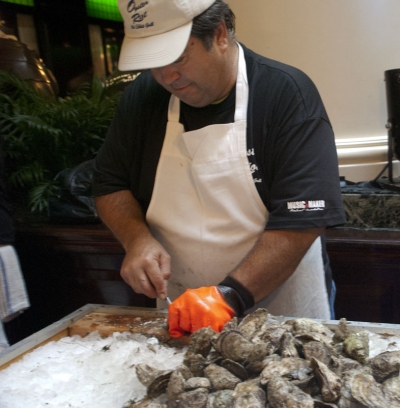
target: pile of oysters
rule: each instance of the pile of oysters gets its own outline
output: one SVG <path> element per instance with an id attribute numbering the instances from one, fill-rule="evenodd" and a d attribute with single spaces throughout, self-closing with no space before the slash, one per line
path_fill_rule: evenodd
<path id="1" fill-rule="evenodd" d="M 340 319 L 335 333 L 324 325 L 311 319 L 301 318 L 283 321 L 269 314 L 266 309 L 258 309 L 240 320 L 235 318 L 226 324 L 222 332 L 218 333 L 209 328 L 203 328 L 193 333 L 182 364 L 174 370 L 159 370 L 145 364 L 139 364 L 135 367 L 138 378 L 147 388 L 147 395 L 142 401 L 127 403 L 125 407 L 170 408 L 223 408 L 234 407 L 253 408 L 340 407 L 374 407 L 379 408 L 400 407 L 400 351 L 387 351 L 369 359 L 368 334 L 364 332 L 351 332 L 345 319 Z M 161 397 L 168 402 L 160 404 Z"/>

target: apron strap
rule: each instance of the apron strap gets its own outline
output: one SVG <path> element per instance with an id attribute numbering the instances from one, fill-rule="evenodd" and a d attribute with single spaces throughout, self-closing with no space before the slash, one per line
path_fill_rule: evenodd
<path id="1" fill-rule="evenodd" d="M 240 121 L 245 121 L 247 118 L 248 94 L 249 94 L 248 81 L 245 61 L 244 54 L 243 50 L 239 43 L 237 43 L 239 51 L 238 64 L 238 71 L 236 85 L 236 106 L 234 118 L 235 122 Z"/>
<path id="2" fill-rule="evenodd" d="M 234 120 L 235 122 L 245 120 L 247 119 L 248 92 L 248 83 L 245 59 L 243 50 L 239 43 L 237 43 L 239 53 L 238 60 L 238 71 L 236 85 L 236 98 Z M 180 109 L 180 101 L 178 98 L 171 94 L 168 111 L 168 121 L 173 122 L 179 123 Z"/>

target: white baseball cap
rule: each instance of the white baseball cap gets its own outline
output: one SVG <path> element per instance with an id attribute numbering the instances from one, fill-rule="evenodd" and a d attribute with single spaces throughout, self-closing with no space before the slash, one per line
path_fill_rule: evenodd
<path id="1" fill-rule="evenodd" d="M 120 71 L 137 71 L 145 69 L 166 66 L 178 59 L 185 49 L 191 32 L 193 18 L 205 11 L 213 4 L 216 0 L 118 0 L 118 5 L 124 21 L 125 36 L 122 45 L 118 65 Z"/>

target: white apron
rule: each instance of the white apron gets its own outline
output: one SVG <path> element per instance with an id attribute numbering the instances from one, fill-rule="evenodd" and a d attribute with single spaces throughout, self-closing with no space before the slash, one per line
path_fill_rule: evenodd
<path id="1" fill-rule="evenodd" d="M 152 198 L 146 215 L 146 219 L 153 234 L 171 256 L 171 276 L 168 282 L 168 296 L 174 300 L 187 289 L 218 284 L 237 266 L 253 247 L 264 229 L 268 214 L 254 183 L 247 155 L 246 121 L 247 117 L 248 87 L 246 65 L 242 48 L 239 44 L 239 60 L 236 87 L 236 102 L 234 123 L 213 125 L 187 133 L 179 122 L 180 100 L 171 94 L 168 115 L 168 121 L 165 138 L 157 169 Z M 319 238 L 312 246 L 295 272 L 282 286 L 261 302 L 257 303 L 255 307 L 267 307 L 270 312 L 277 315 L 325 318 L 330 317 L 321 253 L 321 246 Z M 158 307 L 167 308 L 166 303 L 158 300 Z"/>

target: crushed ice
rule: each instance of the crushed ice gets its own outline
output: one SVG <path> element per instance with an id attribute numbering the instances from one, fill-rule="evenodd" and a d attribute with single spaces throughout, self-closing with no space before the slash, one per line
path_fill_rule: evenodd
<path id="1" fill-rule="evenodd" d="M 104 339 L 96 331 L 83 338 L 79 336 L 66 337 L 56 342 L 51 342 L 28 353 L 19 361 L 0 371 L 0 408 L 19 408 L 23 407 L 38 408 L 103 408 L 120 408 L 128 400 L 141 398 L 146 394 L 146 390 L 136 377 L 135 364 L 145 363 L 160 369 L 173 369 L 182 362 L 185 349 L 181 350 L 161 345 L 156 338 L 148 338 L 144 336 L 127 332 L 114 334 Z"/>

